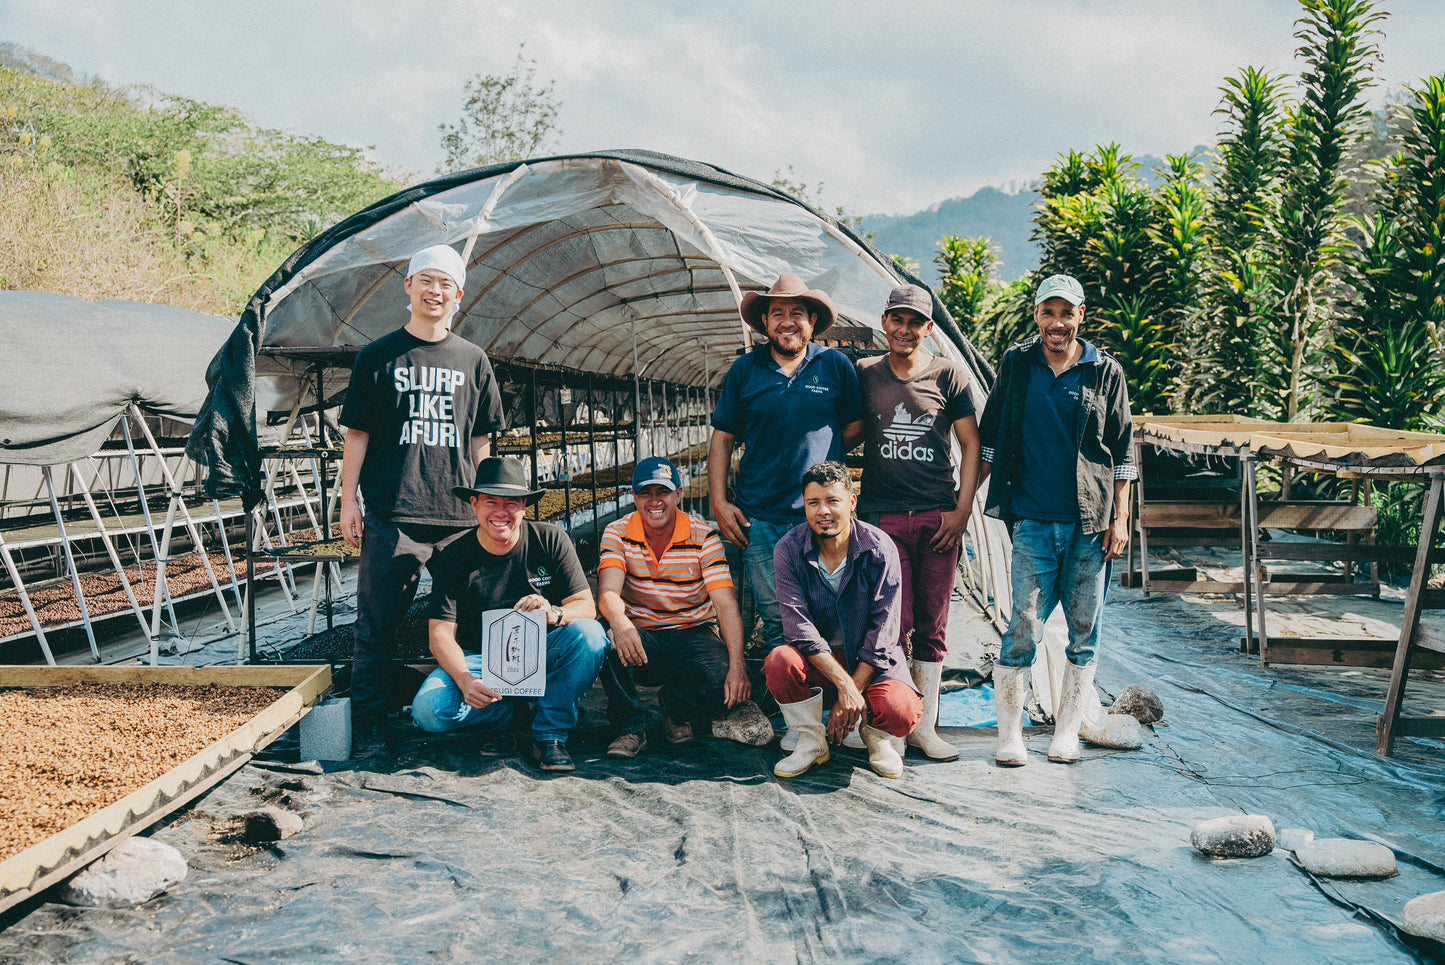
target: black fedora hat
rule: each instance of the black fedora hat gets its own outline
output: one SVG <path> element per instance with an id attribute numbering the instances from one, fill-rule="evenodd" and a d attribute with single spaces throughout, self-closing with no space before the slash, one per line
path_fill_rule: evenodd
<path id="1" fill-rule="evenodd" d="M 528 486 L 524 469 L 520 461 L 512 457 L 494 457 L 483 459 L 477 468 L 474 486 L 454 486 L 453 493 L 458 497 L 468 499 L 474 496 L 485 495 L 526 499 L 529 503 L 534 502 L 543 494 L 543 490 L 533 490 Z"/>

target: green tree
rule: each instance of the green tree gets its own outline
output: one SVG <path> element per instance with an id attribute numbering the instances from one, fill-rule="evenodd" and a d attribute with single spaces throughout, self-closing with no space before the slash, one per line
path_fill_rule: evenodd
<path id="1" fill-rule="evenodd" d="M 1441 366 L 1442 340 L 1445 336 L 1445 75 L 1426 79 L 1420 88 L 1406 93 L 1410 100 L 1401 113 L 1406 125 L 1399 139 L 1400 151 L 1382 164 L 1379 209 L 1371 219 L 1356 221 L 1360 239 L 1352 246 L 1347 275 L 1349 290 L 1342 318 L 1329 345 L 1329 412 L 1342 419 L 1407 430 L 1437 427 L 1445 400 L 1445 366 Z"/>
<path id="2" fill-rule="evenodd" d="M 511 73 L 503 75 L 477 73 L 464 84 L 466 99 L 457 123 L 439 125 L 440 141 L 444 157 L 437 173 L 447 173 L 493 164 L 535 157 L 549 150 L 559 133 L 557 122 L 561 104 L 556 97 L 554 80 L 539 86 L 535 79 L 536 61 L 526 59 L 520 47 Z"/>
<path id="3" fill-rule="evenodd" d="M 953 235 L 947 235 L 938 242 L 933 261 L 939 273 L 938 296 L 961 329 L 971 340 L 975 340 L 980 316 L 997 287 L 994 275 L 999 263 L 997 246 L 988 238 L 964 238 Z"/>
<path id="4" fill-rule="evenodd" d="M 1369 114 L 1363 98 L 1379 55 L 1372 26 L 1384 16 L 1367 0 L 1301 0 L 1306 15 L 1297 21 L 1298 55 L 1305 63 L 1302 99 L 1289 110 L 1286 128 L 1286 149 L 1281 190 L 1270 238 L 1279 298 L 1264 329 L 1260 408 L 1289 422 L 1310 402 L 1309 376 L 1319 362 L 1323 335 L 1331 322 L 1332 274 L 1344 249 L 1345 207 L 1349 183 L 1344 163 L 1350 146 L 1359 140 Z"/>
<path id="5" fill-rule="evenodd" d="M 1284 163 L 1283 116 L 1279 81 L 1255 67 L 1245 67 L 1237 77 L 1226 78 L 1221 105 L 1215 111 L 1226 119 L 1213 153 L 1214 183 L 1206 207 L 1204 231 L 1210 242 L 1205 251 L 1197 310 L 1187 319 L 1185 369 L 1181 376 L 1181 410 L 1230 414 L 1255 414 L 1254 397 L 1258 380 L 1258 335 L 1268 306 L 1275 301 L 1270 259 L 1260 244 L 1277 205 L 1279 181 Z"/>

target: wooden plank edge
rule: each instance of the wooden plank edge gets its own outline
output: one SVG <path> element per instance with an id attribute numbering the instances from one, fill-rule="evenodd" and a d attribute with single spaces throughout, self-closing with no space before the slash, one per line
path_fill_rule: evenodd
<path id="1" fill-rule="evenodd" d="M 1426 737 L 1434 738 L 1445 737 L 1445 714 L 1409 716 L 1402 715 L 1397 718 L 1394 729 L 1394 735 L 1398 737 L 1403 736 Z"/>
<path id="2" fill-rule="evenodd" d="M 239 727 L 148 784 L 60 832 L 0 862 L 0 912 L 77 871 L 124 840 L 197 797 L 243 765 L 303 717 L 330 686 L 330 666 L 294 667 L 287 670 L 309 670 L 296 685 Z M 163 670 L 195 670 L 204 668 L 76 668 L 88 671 L 128 669 Z M 210 670 L 273 670 L 277 668 L 219 667 Z M 269 686 L 262 682 L 242 685 Z"/>

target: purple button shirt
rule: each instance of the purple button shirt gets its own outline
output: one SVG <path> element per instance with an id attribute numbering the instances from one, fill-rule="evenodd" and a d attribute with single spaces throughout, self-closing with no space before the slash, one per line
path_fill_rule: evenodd
<path id="1" fill-rule="evenodd" d="M 914 689 L 900 637 L 901 577 L 899 557 L 891 538 L 879 528 L 860 520 L 852 519 L 847 564 L 837 593 L 823 578 L 813 533 L 805 523 L 791 529 L 775 546 L 776 595 L 780 609 L 785 641 L 799 650 L 805 657 L 830 652 L 830 641 L 840 640 L 845 657 L 844 666 L 851 675 L 860 659 L 875 668 L 874 682 L 897 679 Z"/>

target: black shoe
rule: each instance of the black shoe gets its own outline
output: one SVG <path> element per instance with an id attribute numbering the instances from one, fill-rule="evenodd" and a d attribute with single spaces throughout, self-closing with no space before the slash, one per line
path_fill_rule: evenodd
<path id="1" fill-rule="evenodd" d="M 477 751 L 480 756 L 501 758 L 513 756 L 516 752 L 516 737 L 509 731 L 502 731 L 482 735 Z"/>
<path id="2" fill-rule="evenodd" d="M 371 718 L 353 721 L 351 759 L 357 759 L 389 755 L 392 750 L 390 738 L 383 720 Z"/>
<path id="3" fill-rule="evenodd" d="M 551 740 L 547 741 L 534 741 L 531 746 L 531 757 L 534 762 L 541 770 L 551 772 L 570 772 L 575 770 L 575 766 L 569 754 L 563 741 Z"/>

